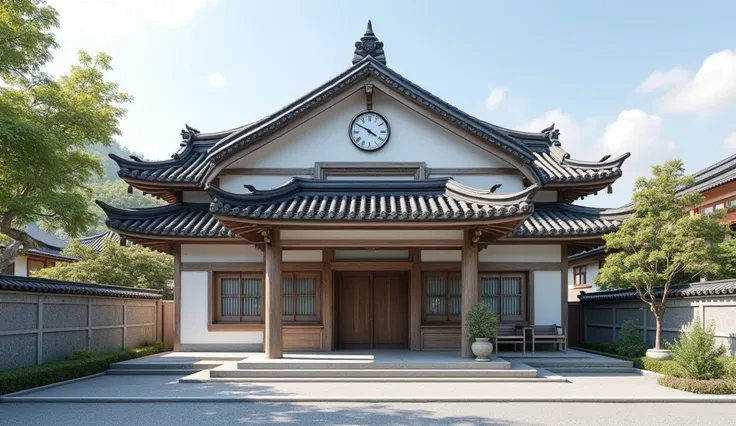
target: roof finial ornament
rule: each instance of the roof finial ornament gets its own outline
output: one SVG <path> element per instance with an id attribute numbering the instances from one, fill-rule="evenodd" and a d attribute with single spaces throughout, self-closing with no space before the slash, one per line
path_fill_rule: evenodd
<path id="1" fill-rule="evenodd" d="M 356 46 L 352 63 L 355 64 L 359 62 L 366 57 L 369 56 L 386 66 L 386 59 L 383 47 L 383 42 L 379 41 L 373 31 L 370 19 L 367 24 L 366 32 L 360 40 L 355 43 L 355 48 Z"/>
<path id="2" fill-rule="evenodd" d="M 541 131 L 541 133 L 546 134 L 549 141 L 556 144 L 559 144 L 559 137 L 560 133 L 559 129 L 555 129 L 555 123 L 553 123 L 553 124 L 546 128 Z"/>

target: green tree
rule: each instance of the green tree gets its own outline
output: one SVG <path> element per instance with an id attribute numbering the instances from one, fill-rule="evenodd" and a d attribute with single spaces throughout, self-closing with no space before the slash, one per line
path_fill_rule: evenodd
<path id="1" fill-rule="evenodd" d="M 656 321 L 655 349 L 662 349 L 662 319 L 665 313 L 669 289 L 681 279 L 691 280 L 715 267 L 719 252 L 719 243 L 724 241 L 726 229 L 716 216 L 689 214 L 689 209 L 703 199 L 696 191 L 679 197 L 675 194 L 680 188 L 692 186 L 694 180 L 689 176 L 685 176 L 682 161 L 674 160 L 652 167 L 652 179 L 641 177 L 636 181 L 633 198 L 634 203 L 632 216 L 624 221 L 618 231 L 604 236 L 609 254 L 595 281 L 604 289 L 633 288 L 640 299 L 647 304 Z"/>
<path id="2" fill-rule="evenodd" d="M 162 290 L 165 298 L 173 299 L 173 257 L 164 253 L 156 252 L 139 245 L 122 246 L 108 239 L 102 251 L 98 252 L 89 247 L 84 246 L 73 240 L 64 253 L 79 257 L 79 262 L 62 264 L 38 271 L 35 276 L 54 279 L 155 289 Z"/>
<path id="3" fill-rule="evenodd" d="M 0 255 L 0 270 L 8 265 L 21 250 L 36 247 L 37 243 L 22 229 L 26 223 L 39 222 L 46 228 L 59 229 L 73 236 L 85 231 L 95 217 L 89 206 L 89 189 L 86 184 L 93 175 L 101 173 L 100 159 L 84 150 L 92 142 L 106 145 L 111 143 L 113 136 L 120 134 L 119 121 L 126 111 L 121 104 L 131 101 L 132 97 L 119 91 L 117 83 L 105 81 L 105 73 L 111 70 L 109 54 L 101 53 L 94 57 L 80 50 L 77 63 L 68 74 L 55 79 L 38 77 L 38 69 L 51 59 L 50 49 L 56 46 L 51 30 L 57 26 L 56 11 L 39 1 L 14 0 L 2 2 L 0 13 L 0 70 L 4 85 L 0 86 L 0 232 L 15 240 Z M 5 55 L 7 50 L 18 54 Z"/>

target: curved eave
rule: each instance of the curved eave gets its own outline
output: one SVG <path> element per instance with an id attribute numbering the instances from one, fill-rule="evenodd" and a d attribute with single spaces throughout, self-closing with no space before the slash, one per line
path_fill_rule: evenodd
<path id="1" fill-rule="evenodd" d="M 594 239 L 608 233 L 618 230 L 621 224 L 631 213 L 629 209 L 604 209 L 572 205 L 560 203 L 550 204 L 538 203 L 532 215 L 508 237 L 515 238 L 571 240 L 586 239 Z"/>
<path id="2" fill-rule="evenodd" d="M 534 158 L 531 152 L 524 145 L 513 140 L 486 123 L 465 113 L 418 86 L 394 71 L 378 62 L 373 57 L 367 57 L 323 85 L 254 125 L 225 138 L 210 149 L 208 160 L 212 162 L 203 179 L 203 183 L 208 183 L 213 179 L 219 165 L 224 159 L 264 138 L 318 107 L 364 78 L 369 77 L 377 78 L 381 83 L 390 87 L 410 100 L 446 121 L 483 140 L 500 148 L 526 165 L 533 182 L 543 182 L 544 177 L 532 164 Z"/>

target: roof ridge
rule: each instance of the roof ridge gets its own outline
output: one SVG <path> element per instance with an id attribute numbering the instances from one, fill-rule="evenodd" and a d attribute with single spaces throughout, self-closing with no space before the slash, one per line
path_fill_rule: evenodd
<path id="1" fill-rule="evenodd" d="M 139 291 L 144 293 L 157 294 L 162 294 L 161 290 L 144 288 L 94 283 L 90 283 L 78 281 L 68 281 L 46 278 L 9 275 L 4 275 L 0 274 L 0 279 L 10 279 L 18 281 L 29 282 L 38 281 L 50 284 L 69 285 L 78 285 L 91 288 L 114 289 Z"/>

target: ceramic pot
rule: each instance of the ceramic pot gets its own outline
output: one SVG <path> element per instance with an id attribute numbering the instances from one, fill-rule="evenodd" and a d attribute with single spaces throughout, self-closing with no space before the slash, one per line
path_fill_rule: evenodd
<path id="1" fill-rule="evenodd" d="M 489 358 L 493 351 L 493 344 L 489 342 L 489 338 L 476 338 L 472 344 L 471 349 L 473 353 L 476 357 L 475 361 L 489 361 Z"/>
<path id="2" fill-rule="evenodd" d="M 667 360 L 671 359 L 671 352 L 670 350 L 662 349 L 648 349 L 646 352 L 646 357 L 651 359 L 662 360 Z"/>

